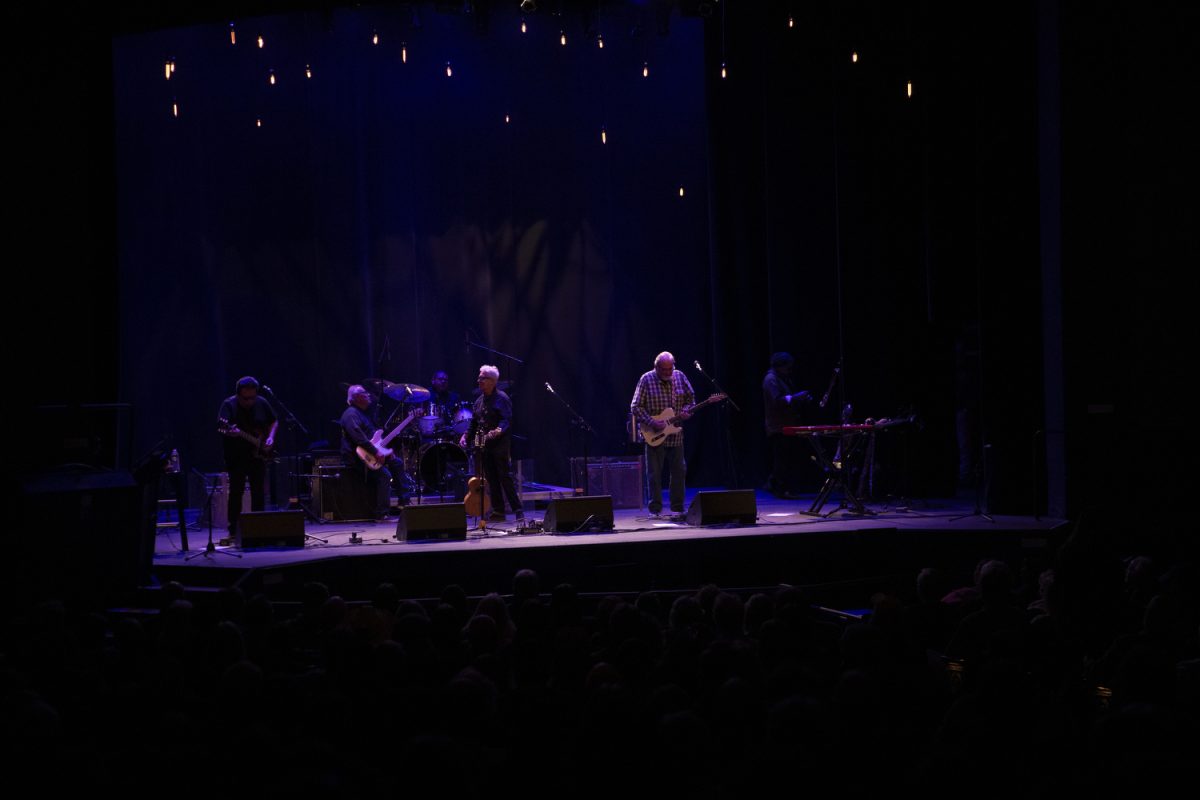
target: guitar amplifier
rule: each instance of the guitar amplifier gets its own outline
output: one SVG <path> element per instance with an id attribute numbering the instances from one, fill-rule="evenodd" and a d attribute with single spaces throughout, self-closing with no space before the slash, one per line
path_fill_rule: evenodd
<path id="1" fill-rule="evenodd" d="M 310 484 L 311 509 L 315 515 L 323 519 L 333 519 L 331 497 L 332 483 L 339 477 L 343 463 L 339 451 L 313 451 L 312 456 L 311 475 L 316 476 L 309 478 Z"/>
<path id="2" fill-rule="evenodd" d="M 573 488 L 580 490 L 585 488 L 590 496 L 611 496 L 613 509 L 633 509 L 643 507 L 644 457 L 634 457 L 605 457 L 589 458 L 587 462 L 587 483 L 584 482 L 583 459 L 579 457 L 571 457 Z"/>

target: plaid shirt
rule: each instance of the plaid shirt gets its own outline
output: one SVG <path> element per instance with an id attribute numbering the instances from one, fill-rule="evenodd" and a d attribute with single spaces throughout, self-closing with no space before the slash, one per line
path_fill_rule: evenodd
<path id="1" fill-rule="evenodd" d="M 656 371 L 652 370 L 643 374 L 639 380 L 631 402 L 631 410 L 639 424 L 646 424 L 654 416 L 666 409 L 671 408 L 678 412 L 695 403 L 694 390 L 685 375 L 678 370 L 673 371 L 671 381 L 662 381 L 658 376 Z M 682 432 L 668 436 L 663 442 L 663 446 L 673 447 L 683 445 Z"/>

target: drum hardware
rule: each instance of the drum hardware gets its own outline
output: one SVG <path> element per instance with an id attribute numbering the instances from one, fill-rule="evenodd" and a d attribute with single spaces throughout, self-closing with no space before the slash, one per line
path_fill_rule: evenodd
<path id="1" fill-rule="evenodd" d="M 466 452 L 453 441 L 435 441 L 421 445 L 419 473 L 424 491 L 428 494 L 436 493 L 441 497 L 451 493 L 453 483 L 468 475 L 468 460 Z"/>

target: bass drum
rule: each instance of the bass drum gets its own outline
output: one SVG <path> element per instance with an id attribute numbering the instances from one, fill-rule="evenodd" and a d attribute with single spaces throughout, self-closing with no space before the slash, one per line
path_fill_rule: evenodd
<path id="1" fill-rule="evenodd" d="M 468 471 L 468 459 L 465 451 L 455 443 L 442 441 L 428 443 L 422 446 L 420 453 L 420 475 L 426 493 L 446 493 L 459 488 L 459 483 L 465 488 L 465 477 Z M 465 494 L 465 489 L 457 494 Z"/>
<path id="2" fill-rule="evenodd" d="M 459 436 L 465 435 L 470 427 L 473 417 L 472 404 L 464 402 L 454 412 L 452 420 L 452 425 L 454 433 Z"/>

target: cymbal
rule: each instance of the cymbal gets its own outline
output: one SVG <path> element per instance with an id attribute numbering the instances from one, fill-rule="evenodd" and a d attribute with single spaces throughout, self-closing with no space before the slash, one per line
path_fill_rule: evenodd
<path id="1" fill-rule="evenodd" d="M 371 393 L 377 395 L 386 393 L 398 385 L 394 382 L 384 379 L 369 379 L 361 382 L 361 385 Z"/>
<path id="2" fill-rule="evenodd" d="M 405 383 L 395 383 L 383 391 L 388 397 L 399 402 L 424 402 L 429 400 L 431 396 L 430 390 L 417 384 Z"/>

